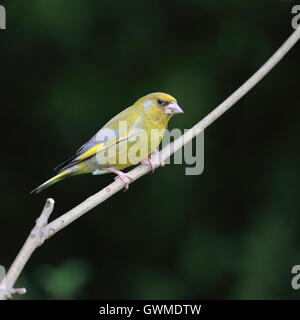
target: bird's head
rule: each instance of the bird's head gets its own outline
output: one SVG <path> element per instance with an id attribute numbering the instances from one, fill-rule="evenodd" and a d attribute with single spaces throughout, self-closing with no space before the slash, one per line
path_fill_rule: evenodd
<path id="1" fill-rule="evenodd" d="M 175 98 L 168 94 L 160 92 L 155 92 L 157 93 L 152 93 L 145 96 L 138 100 L 137 102 L 143 110 L 149 117 L 157 119 L 162 118 L 169 118 L 175 114 L 183 113 L 183 110 L 179 106 Z"/>

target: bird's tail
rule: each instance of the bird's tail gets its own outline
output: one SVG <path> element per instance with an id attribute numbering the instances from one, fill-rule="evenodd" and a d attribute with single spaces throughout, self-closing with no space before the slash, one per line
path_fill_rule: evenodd
<path id="1" fill-rule="evenodd" d="M 32 193 L 38 193 L 52 185 L 61 180 L 67 177 L 72 175 L 73 171 L 71 168 L 63 171 L 52 178 L 48 180 L 39 186 L 35 189 L 30 192 Z"/>

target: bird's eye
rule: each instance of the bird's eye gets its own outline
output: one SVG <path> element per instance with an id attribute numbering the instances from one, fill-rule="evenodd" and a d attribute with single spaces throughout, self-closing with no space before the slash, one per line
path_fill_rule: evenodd
<path id="1" fill-rule="evenodd" d="M 161 99 L 159 99 L 157 100 L 158 104 L 163 104 L 163 100 Z"/>

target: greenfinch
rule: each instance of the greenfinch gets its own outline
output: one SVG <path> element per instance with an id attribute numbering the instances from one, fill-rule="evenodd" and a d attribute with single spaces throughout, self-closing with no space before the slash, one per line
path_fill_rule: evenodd
<path id="1" fill-rule="evenodd" d="M 86 143 L 80 147 L 74 156 L 57 167 L 56 169 L 60 168 L 58 174 L 41 185 L 32 191 L 38 193 L 57 182 L 67 177 L 81 174 L 90 173 L 97 175 L 113 172 L 125 183 L 125 189 L 128 189 L 129 182 L 132 178 L 121 170 L 132 165 L 136 165 L 140 162 L 147 163 L 154 169 L 151 159 L 151 153 L 155 152 L 162 139 L 170 119 L 174 114 L 183 113 L 175 98 L 170 95 L 165 93 L 158 92 L 149 94 L 139 99 L 131 106 L 121 112 L 104 125 L 102 129 Z"/>

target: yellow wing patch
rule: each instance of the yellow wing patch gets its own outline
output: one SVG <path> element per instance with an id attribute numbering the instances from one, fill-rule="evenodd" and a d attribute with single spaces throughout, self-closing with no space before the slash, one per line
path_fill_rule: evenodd
<path id="1" fill-rule="evenodd" d="M 104 142 L 100 143 L 94 146 L 89 149 L 84 153 L 78 157 L 76 158 L 79 160 L 84 160 L 94 155 L 98 152 L 103 149 L 104 145 Z"/>
<path id="2" fill-rule="evenodd" d="M 105 149 L 110 147 L 115 144 L 128 138 L 131 133 L 134 126 L 139 126 L 139 122 L 138 119 L 141 119 L 141 113 L 131 107 L 129 107 L 116 116 L 105 125 L 99 132 L 103 130 L 111 130 L 114 132 L 118 132 L 118 134 L 112 136 L 111 140 L 107 142 L 101 142 L 96 144 L 92 146 L 82 154 L 78 156 L 75 160 L 79 160 L 82 161 L 93 156 L 99 152 Z M 125 130 L 119 130 L 120 121 L 127 121 L 127 127 L 123 128 Z"/>

